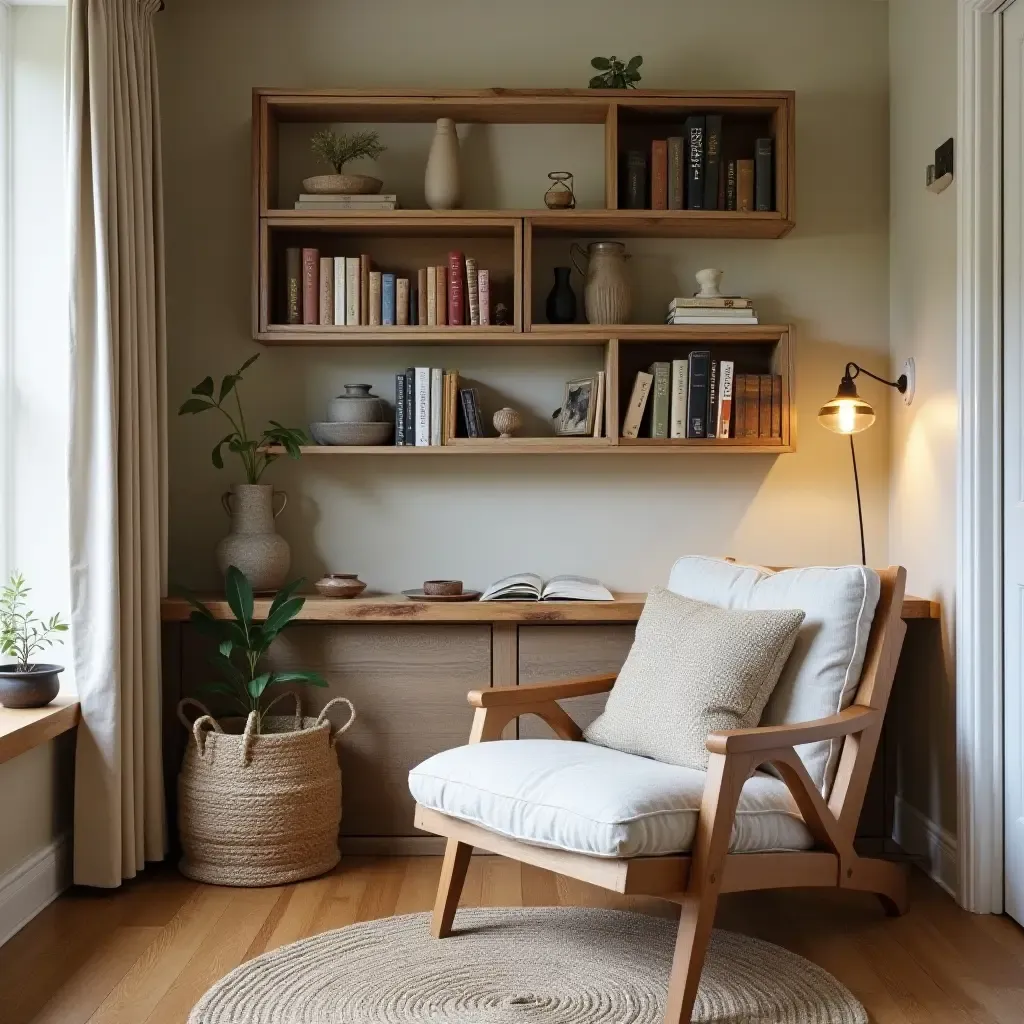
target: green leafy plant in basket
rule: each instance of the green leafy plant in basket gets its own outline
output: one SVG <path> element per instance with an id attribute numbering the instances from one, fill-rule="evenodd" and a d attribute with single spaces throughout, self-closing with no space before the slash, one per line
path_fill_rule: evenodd
<path id="1" fill-rule="evenodd" d="M 189 619 L 197 630 L 217 642 L 217 652 L 210 657 L 210 662 L 220 673 L 221 679 L 205 684 L 204 689 L 208 692 L 227 699 L 240 708 L 246 717 L 255 710 L 258 729 L 273 700 L 267 702 L 266 691 L 275 684 L 288 683 L 327 687 L 327 682 L 318 672 L 306 671 L 260 672 L 260 663 L 279 633 L 293 620 L 305 603 L 305 598 L 293 596 L 305 579 L 299 579 L 288 584 L 277 593 L 263 623 L 254 622 L 254 595 L 248 579 L 236 566 L 229 566 L 226 576 L 226 597 L 234 619 L 217 619 L 205 604 L 190 594 L 185 595 L 194 609 Z"/>
<path id="2" fill-rule="evenodd" d="M 613 55 L 609 58 L 596 57 L 591 60 L 591 66 L 601 73 L 591 78 L 589 82 L 589 88 L 598 89 L 619 89 L 636 88 L 635 83 L 639 81 L 641 77 L 638 69 L 641 65 L 643 60 L 642 56 L 633 56 L 626 64 Z"/>
<path id="3" fill-rule="evenodd" d="M 245 420 L 238 386 L 245 371 L 259 358 L 259 354 L 251 357 L 236 371 L 223 377 L 218 388 L 210 375 L 192 388 L 192 397 L 185 401 L 179 409 L 179 415 L 197 414 L 212 410 L 220 412 L 230 423 L 232 431 L 223 437 L 212 450 L 211 459 L 215 468 L 224 469 L 223 450 L 225 444 L 229 451 L 238 455 L 242 462 L 248 485 L 258 484 L 264 472 L 277 456 L 266 449 L 270 446 L 283 446 L 289 457 L 298 459 L 301 454 L 299 447 L 309 443 L 302 429 L 287 427 L 274 420 L 258 437 L 251 437 Z M 234 396 L 234 411 L 228 400 Z"/>

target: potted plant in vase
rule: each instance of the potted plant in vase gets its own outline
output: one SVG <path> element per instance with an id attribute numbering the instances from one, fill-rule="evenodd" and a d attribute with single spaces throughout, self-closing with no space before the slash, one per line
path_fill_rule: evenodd
<path id="1" fill-rule="evenodd" d="M 368 175 L 343 173 L 343 168 L 347 163 L 360 158 L 377 159 L 387 148 L 380 143 L 377 131 L 366 131 L 339 135 L 329 129 L 324 129 L 314 134 L 311 140 L 311 148 L 314 155 L 333 168 L 335 173 L 309 177 L 303 180 L 303 186 L 308 193 L 350 195 L 379 193 L 383 184 L 381 179 Z"/>
<path id="2" fill-rule="evenodd" d="M 8 708 L 37 708 L 49 704 L 59 693 L 59 674 L 64 670 L 63 666 L 43 663 L 31 663 L 32 656 L 64 641 L 59 635 L 69 629 L 56 614 L 46 621 L 36 618 L 27 605 L 26 597 L 31 592 L 20 572 L 14 572 L 0 594 L 0 654 L 15 658 L 14 663 L 0 664 L 0 704 Z"/>
<path id="3" fill-rule="evenodd" d="M 255 591 L 260 593 L 276 591 L 283 583 L 290 568 L 290 549 L 287 541 L 277 533 L 275 521 L 287 504 L 287 494 L 260 483 L 264 473 L 277 456 L 267 450 L 269 446 L 282 446 L 291 458 L 300 458 L 300 446 L 309 442 L 301 429 L 286 427 L 274 420 L 256 439 L 250 436 L 243 411 L 238 387 L 244 372 L 258 358 L 258 354 L 246 361 L 235 373 L 226 375 L 217 387 L 209 375 L 192 389 L 192 396 L 179 408 L 179 415 L 198 414 L 214 409 L 226 418 L 232 429 L 212 448 L 211 459 L 215 468 L 224 469 L 223 448 L 239 456 L 246 478 L 245 484 L 236 484 L 221 496 L 221 503 L 231 520 L 230 533 L 217 545 L 216 556 L 221 573 L 225 575 L 230 564 L 239 567 Z M 235 409 L 231 409 L 229 400 L 233 397 Z M 280 500 L 280 507 L 274 508 L 276 498 Z"/>
<path id="4" fill-rule="evenodd" d="M 268 701 L 268 691 L 277 684 L 328 686 L 322 676 L 312 671 L 263 672 L 261 663 L 277 636 L 301 610 L 305 599 L 294 595 L 303 580 L 291 582 L 277 593 L 262 623 L 255 621 L 253 589 L 242 572 L 233 565 L 227 571 L 226 596 L 233 618 L 217 618 L 205 604 L 189 596 L 194 609 L 190 621 L 217 645 L 210 661 L 221 677 L 200 688 L 237 706 L 243 715 L 217 719 L 192 697 L 180 701 L 178 715 L 191 734 L 178 781 L 178 816 L 183 855 L 179 868 L 186 876 L 206 883 L 244 886 L 285 884 L 329 871 L 339 861 L 338 837 L 341 818 L 341 773 L 334 745 L 356 718 L 352 703 L 341 697 L 330 700 L 316 718 L 302 716 L 298 694 L 282 693 Z M 347 722 L 335 730 L 326 716 L 330 708 L 343 702 L 351 712 Z M 290 695 L 296 700 L 294 716 L 268 714 L 277 702 Z M 184 712 L 191 703 L 201 709 L 203 715 L 191 723 Z"/>

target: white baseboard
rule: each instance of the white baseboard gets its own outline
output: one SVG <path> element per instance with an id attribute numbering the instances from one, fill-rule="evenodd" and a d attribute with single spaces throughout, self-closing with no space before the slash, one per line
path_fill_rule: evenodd
<path id="1" fill-rule="evenodd" d="M 6 942 L 59 895 L 72 884 L 71 838 L 66 835 L 55 840 L 4 875 L 0 877 L 0 947 Z"/>
<path id="2" fill-rule="evenodd" d="M 918 859 L 927 874 L 952 896 L 956 898 L 958 873 L 956 836 L 938 824 L 897 795 L 894 808 L 894 838 L 905 852 Z"/>

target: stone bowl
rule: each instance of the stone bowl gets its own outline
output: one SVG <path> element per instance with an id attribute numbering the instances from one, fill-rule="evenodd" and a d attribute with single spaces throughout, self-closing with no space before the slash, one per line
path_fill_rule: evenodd
<path id="1" fill-rule="evenodd" d="M 316 444 L 328 446 L 374 446 L 388 444 L 393 440 L 394 425 L 390 422 L 349 423 L 337 422 L 319 422 L 310 424 L 310 433 Z"/>
<path id="2" fill-rule="evenodd" d="M 382 180 L 368 175 L 356 174 L 326 174 L 313 176 L 303 180 L 303 187 L 306 193 L 311 194 L 367 195 L 380 193 L 383 184 Z"/>
<path id="3" fill-rule="evenodd" d="M 318 593 L 324 598 L 350 599 L 359 595 L 366 587 L 366 583 L 358 579 L 357 574 L 351 574 L 329 573 L 324 575 L 314 586 Z"/>
<path id="4" fill-rule="evenodd" d="M 0 665 L 0 705 L 9 708 L 36 708 L 46 706 L 54 700 L 59 692 L 59 674 L 64 670 L 62 666 L 50 664 L 33 664 L 28 672 L 19 670 L 16 663 Z"/>
<path id="5" fill-rule="evenodd" d="M 463 594 L 463 585 L 462 581 L 450 580 L 429 580 L 424 582 L 422 587 L 423 593 L 429 596 L 451 596 Z"/>

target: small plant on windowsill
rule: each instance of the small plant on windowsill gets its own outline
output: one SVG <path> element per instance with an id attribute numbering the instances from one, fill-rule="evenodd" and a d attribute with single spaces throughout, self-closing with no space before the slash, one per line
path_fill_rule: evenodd
<path id="1" fill-rule="evenodd" d="M 14 572 L 0 593 L 0 654 L 15 658 L 14 663 L 0 664 L 0 705 L 11 708 L 41 707 L 50 703 L 59 693 L 59 675 L 64 666 L 45 663 L 32 663 L 33 656 L 64 642 L 61 635 L 69 629 L 56 613 L 48 620 L 38 619 L 28 606 L 27 597 L 31 591 L 21 573 Z"/>

